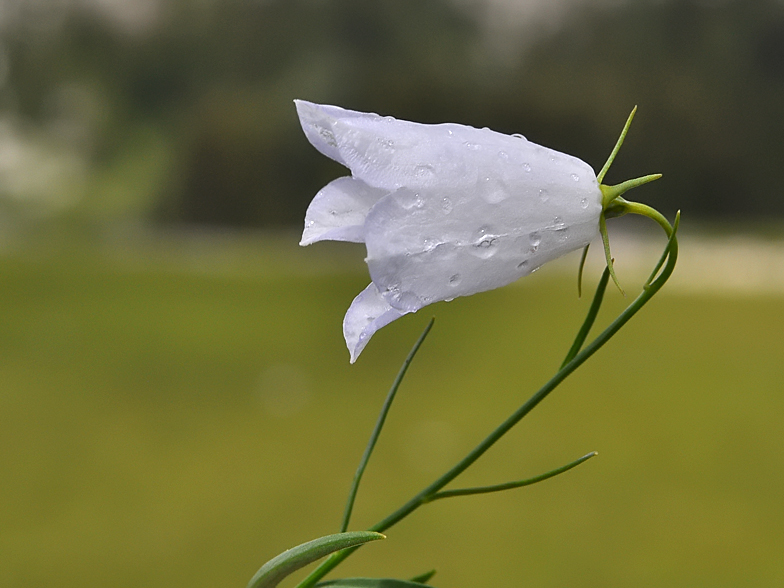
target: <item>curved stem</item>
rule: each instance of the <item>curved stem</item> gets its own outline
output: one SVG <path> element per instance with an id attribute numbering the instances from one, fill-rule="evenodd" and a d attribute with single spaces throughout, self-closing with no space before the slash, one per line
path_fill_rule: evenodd
<path id="1" fill-rule="evenodd" d="M 452 468 L 394 512 L 367 530 L 381 532 L 391 527 L 417 509 L 470 466 L 545 398 L 562 382 L 606 343 L 656 294 L 667 281 L 674 270 L 678 253 L 678 245 L 674 230 L 667 222 L 670 239 L 665 249 L 667 260 L 661 272 L 609 326 L 565 365 L 546 383 L 509 417 Z M 310 588 L 357 549 L 351 548 L 333 554 L 300 583 L 297 588 Z"/>

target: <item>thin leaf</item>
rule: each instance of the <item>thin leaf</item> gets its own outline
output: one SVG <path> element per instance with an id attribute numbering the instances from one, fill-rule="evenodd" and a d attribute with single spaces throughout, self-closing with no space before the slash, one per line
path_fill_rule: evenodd
<path id="1" fill-rule="evenodd" d="M 436 568 L 427 572 L 414 577 L 410 579 L 410 582 L 416 582 L 424 584 L 427 584 L 430 579 L 436 574 Z"/>
<path id="2" fill-rule="evenodd" d="M 246 588 L 272 588 L 293 572 L 327 555 L 347 548 L 356 547 L 368 542 L 386 538 L 381 533 L 362 531 L 335 534 L 319 538 L 297 546 L 282 553 L 264 564 L 253 577 Z"/>
<path id="3" fill-rule="evenodd" d="M 679 227 L 680 217 L 680 211 L 678 211 L 676 215 L 671 234 L 669 238 L 667 246 L 663 252 L 657 264 L 645 284 L 645 288 L 648 288 L 653 281 L 665 262 L 670 253 L 670 247 L 673 240 L 676 236 Z"/>
<path id="4" fill-rule="evenodd" d="M 584 271 L 584 267 L 586 262 L 587 256 L 589 250 L 590 244 L 585 246 L 583 250 L 578 270 L 578 277 L 577 284 L 578 294 L 578 298 L 581 298 L 582 292 L 582 279 Z"/>
<path id="5" fill-rule="evenodd" d="M 434 324 L 435 318 L 431 319 L 404 361 L 383 405 L 375 426 L 355 474 L 349 494 L 346 505 L 340 531 L 345 532 L 348 527 L 360 481 L 379 436 L 398 389 L 412 361 Z"/>
<path id="6" fill-rule="evenodd" d="M 445 498 L 489 493 L 518 488 L 534 484 L 556 476 L 565 472 L 583 463 L 598 454 L 597 452 L 592 452 L 564 466 L 555 469 L 543 474 L 528 479 L 489 486 L 458 489 L 439 492 L 433 495 L 427 502 Z"/>
<path id="7" fill-rule="evenodd" d="M 570 349 L 561 365 L 561 369 L 575 357 L 582 347 L 594 323 L 602 304 L 603 298 L 610 277 L 609 267 L 606 267 L 603 273 L 588 312 L 584 321 Z"/>
<path id="8" fill-rule="evenodd" d="M 432 588 L 425 584 L 417 582 L 385 578 L 345 578 L 318 583 L 316 587 L 343 588 L 421 588 L 425 587 Z"/>

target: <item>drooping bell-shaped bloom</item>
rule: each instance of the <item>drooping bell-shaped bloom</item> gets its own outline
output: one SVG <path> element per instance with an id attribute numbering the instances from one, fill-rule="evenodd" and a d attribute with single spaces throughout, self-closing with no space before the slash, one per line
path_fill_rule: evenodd
<path id="1" fill-rule="evenodd" d="M 396 319 L 432 303 L 501 287 L 529 274 L 544 263 L 586 246 L 598 235 L 603 196 L 594 171 L 588 164 L 574 157 L 532 143 L 524 138 L 457 124 L 421 124 L 297 100 L 296 106 L 305 136 L 321 153 L 346 166 L 352 174 L 335 180 L 318 192 L 307 210 L 301 246 L 324 240 L 365 242 L 371 284 L 353 300 L 343 322 L 344 335 L 353 363 L 375 331 Z"/>

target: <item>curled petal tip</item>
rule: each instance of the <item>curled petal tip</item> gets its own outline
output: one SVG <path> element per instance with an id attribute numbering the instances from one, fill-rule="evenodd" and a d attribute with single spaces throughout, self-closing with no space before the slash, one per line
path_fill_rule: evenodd
<path id="1" fill-rule="evenodd" d="M 350 354 L 350 363 L 354 363 L 374 333 L 379 329 L 407 313 L 395 309 L 383 298 L 375 284 L 371 282 L 368 287 L 364 290 L 354 299 L 345 316 L 343 324 L 344 337 Z"/>

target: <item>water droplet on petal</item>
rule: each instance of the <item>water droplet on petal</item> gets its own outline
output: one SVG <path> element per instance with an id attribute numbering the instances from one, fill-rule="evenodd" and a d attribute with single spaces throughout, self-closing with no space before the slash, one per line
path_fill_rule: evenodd
<path id="1" fill-rule="evenodd" d="M 536 252 L 538 249 L 541 242 L 541 235 L 535 231 L 529 234 L 530 250 L 532 252 Z"/>
<path id="2" fill-rule="evenodd" d="M 509 157 L 508 153 L 502 150 L 498 154 L 500 158 L 504 160 L 508 160 L 509 158 Z"/>
<path id="3" fill-rule="evenodd" d="M 445 214 L 449 214 L 453 209 L 453 207 L 454 207 L 452 202 L 448 197 L 444 197 L 442 200 L 441 205 L 442 209 Z"/>
<path id="4" fill-rule="evenodd" d="M 589 200 L 586 198 L 582 198 L 580 202 L 580 204 L 583 209 L 587 209 L 589 205 Z"/>
<path id="5" fill-rule="evenodd" d="M 511 136 L 518 139 L 526 140 L 525 136 L 521 135 L 523 134 L 516 133 L 514 134 L 511 135 Z"/>
<path id="6" fill-rule="evenodd" d="M 530 164 L 526 163 L 524 163 L 522 167 L 525 172 L 531 172 L 531 168 Z"/>
<path id="7" fill-rule="evenodd" d="M 317 126 L 317 131 L 322 138 L 324 139 L 327 144 L 333 147 L 338 147 L 337 142 L 334 135 L 331 130 L 323 127 Z"/>
<path id="8" fill-rule="evenodd" d="M 548 201 L 549 199 L 549 194 L 547 190 L 545 189 L 540 189 L 539 192 L 539 196 L 540 200 L 544 203 Z"/>
<path id="9" fill-rule="evenodd" d="M 434 175 L 434 170 L 432 165 L 426 164 L 422 165 L 416 166 L 414 172 L 416 177 L 420 179 L 424 179 Z"/>
<path id="10" fill-rule="evenodd" d="M 473 143 L 466 141 L 464 144 L 465 147 L 471 150 L 479 150 L 481 149 L 481 145 L 474 143 Z"/>
<path id="11" fill-rule="evenodd" d="M 449 279 L 449 285 L 453 287 L 458 286 L 461 280 L 461 275 L 458 273 L 452 275 Z"/>
<path id="12" fill-rule="evenodd" d="M 486 259 L 494 255 L 497 251 L 498 247 L 499 236 L 490 233 L 487 227 L 480 228 L 472 245 L 472 252 L 482 258 Z"/>
<path id="13" fill-rule="evenodd" d="M 573 173 L 570 175 L 571 179 L 575 182 L 578 182 L 580 178 L 579 177 L 577 174 Z"/>
<path id="14" fill-rule="evenodd" d="M 418 209 L 424 207 L 424 201 L 419 193 L 414 193 L 403 190 L 397 194 L 397 201 L 404 209 L 409 210 L 416 208 Z"/>
<path id="15" fill-rule="evenodd" d="M 517 269 L 522 270 L 528 269 L 527 268 L 529 264 L 529 261 L 526 259 L 517 264 Z"/>

